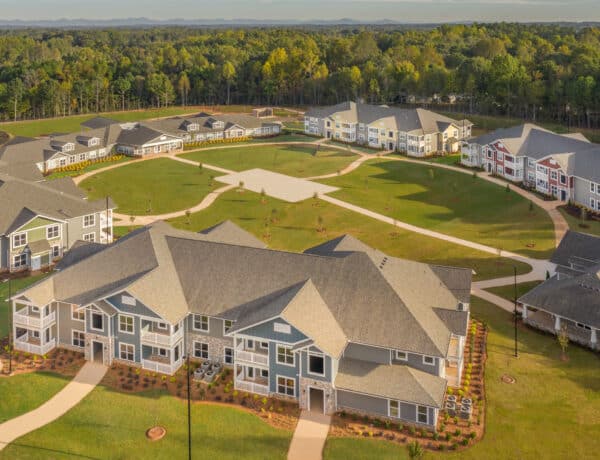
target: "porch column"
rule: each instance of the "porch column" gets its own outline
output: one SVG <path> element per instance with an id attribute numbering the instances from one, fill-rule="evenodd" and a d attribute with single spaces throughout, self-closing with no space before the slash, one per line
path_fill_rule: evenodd
<path id="1" fill-rule="evenodd" d="M 561 323 L 560 318 L 559 316 L 555 316 L 555 324 L 554 329 L 557 331 L 559 331 L 561 327 Z"/>
<path id="2" fill-rule="evenodd" d="M 523 319 L 527 319 L 527 305 L 523 304 L 522 307 L 522 317 Z"/>
<path id="3" fill-rule="evenodd" d="M 597 329 L 593 328 L 591 330 L 591 338 L 590 340 L 592 344 L 596 344 L 597 342 Z"/>

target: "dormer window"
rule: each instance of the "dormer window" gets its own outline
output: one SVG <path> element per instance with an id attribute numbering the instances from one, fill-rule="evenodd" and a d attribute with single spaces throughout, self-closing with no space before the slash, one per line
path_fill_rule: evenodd
<path id="1" fill-rule="evenodd" d="M 188 132 L 197 131 L 199 130 L 199 124 L 195 123 L 191 123 L 187 125 L 187 130 Z"/>
<path id="2" fill-rule="evenodd" d="M 88 146 L 95 146 L 99 145 L 99 139 L 95 137 L 88 139 Z"/>
<path id="3" fill-rule="evenodd" d="M 66 152 L 73 151 L 75 146 L 74 145 L 73 143 L 67 143 L 62 146 L 62 152 Z"/>

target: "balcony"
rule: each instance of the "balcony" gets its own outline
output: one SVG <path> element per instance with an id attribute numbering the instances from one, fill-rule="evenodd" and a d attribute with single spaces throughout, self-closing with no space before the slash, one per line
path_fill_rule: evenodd
<path id="1" fill-rule="evenodd" d="M 266 396 L 270 395 L 269 394 L 269 388 L 267 384 L 262 383 L 258 383 L 258 381 L 251 381 L 235 378 L 235 389 L 248 392 Z M 266 382 L 266 379 L 262 379 L 260 380 Z"/>
<path id="2" fill-rule="evenodd" d="M 25 333 L 19 337 L 14 341 L 14 349 L 37 355 L 44 355 L 53 349 L 56 345 L 56 339 L 52 339 L 48 342 L 44 344 L 40 344 L 40 339 L 29 335 L 29 333 Z"/>
<path id="3" fill-rule="evenodd" d="M 269 360 L 268 353 L 264 353 L 249 351 L 241 349 L 236 348 L 235 353 L 235 362 L 242 362 L 260 365 L 261 366 L 268 366 Z"/>
<path id="4" fill-rule="evenodd" d="M 165 347 L 172 348 L 178 341 L 182 339 L 183 335 L 183 329 L 181 326 L 176 333 L 170 334 L 168 330 L 163 332 L 155 329 L 151 330 L 149 326 L 146 326 L 142 329 L 141 338 L 142 343 L 147 344 L 153 346 L 159 345 Z"/>
<path id="5" fill-rule="evenodd" d="M 148 359 L 142 359 L 142 366 L 144 369 L 168 375 L 172 375 L 181 367 L 182 363 L 182 358 L 172 363 L 170 361 L 168 358 L 164 358 L 152 356 Z"/>
<path id="6" fill-rule="evenodd" d="M 14 313 L 13 318 L 15 325 L 20 326 L 39 329 L 44 328 L 56 322 L 56 313 L 54 312 L 41 318 L 39 314 L 35 315 L 25 313 L 27 308 L 21 310 Z"/>

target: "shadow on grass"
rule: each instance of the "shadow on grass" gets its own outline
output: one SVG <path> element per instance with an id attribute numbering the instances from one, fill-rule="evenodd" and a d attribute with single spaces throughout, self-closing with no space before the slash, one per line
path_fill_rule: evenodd
<path id="1" fill-rule="evenodd" d="M 30 451 L 34 451 L 43 452 L 47 454 L 46 458 L 53 458 L 52 454 L 60 454 L 64 456 L 82 459 L 99 460 L 103 457 L 95 457 L 78 453 L 70 452 L 64 450 L 54 449 L 36 446 L 17 442 L 13 442 L 9 445 L 20 449 L 24 449 Z"/>

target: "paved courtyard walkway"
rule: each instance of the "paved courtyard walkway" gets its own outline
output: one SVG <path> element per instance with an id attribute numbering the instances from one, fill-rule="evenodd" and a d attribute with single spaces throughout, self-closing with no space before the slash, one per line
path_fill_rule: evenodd
<path id="1" fill-rule="evenodd" d="M 27 434 L 59 418 L 80 402 L 84 397 L 88 395 L 103 378 L 108 368 L 102 365 L 91 362 L 87 362 L 69 384 L 49 400 L 34 410 L 0 424 L 0 450 L 18 438 Z"/>
<path id="2" fill-rule="evenodd" d="M 326 415 L 303 410 L 295 430 L 288 452 L 288 460 L 317 460 L 322 459 L 322 451 L 329 432 L 331 417 Z"/>

